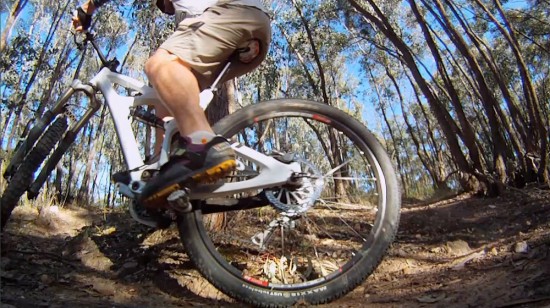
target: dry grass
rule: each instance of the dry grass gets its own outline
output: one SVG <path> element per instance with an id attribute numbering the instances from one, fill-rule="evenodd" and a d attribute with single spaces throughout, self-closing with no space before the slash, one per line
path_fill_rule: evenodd
<path id="1" fill-rule="evenodd" d="M 18 233 L 23 231 L 19 229 L 25 229 L 24 233 L 32 233 L 40 237 L 45 237 L 59 235 L 74 236 L 83 227 L 92 224 L 93 220 L 97 218 L 93 210 L 87 209 L 79 206 L 59 204 L 55 201 L 54 192 L 45 188 L 33 201 L 28 199 L 23 195 L 18 206 L 13 210 L 12 215 L 8 224 L 8 230 Z"/>

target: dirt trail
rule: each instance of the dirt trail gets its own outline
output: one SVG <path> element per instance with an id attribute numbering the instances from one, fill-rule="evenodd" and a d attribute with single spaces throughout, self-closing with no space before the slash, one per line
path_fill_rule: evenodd
<path id="1" fill-rule="evenodd" d="M 359 287 L 345 297 L 324 307 L 550 307 L 550 191 L 537 188 L 510 191 L 500 198 L 486 199 L 463 195 L 435 202 L 421 202 L 404 204 L 400 229 L 397 239 L 379 268 Z M 128 215 L 121 213 L 94 213 L 81 209 L 62 209 L 47 207 L 41 210 L 24 207 L 18 208 L 2 242 L 1 275 L 1 307 L 178 307 L 200 306 L 217 307 L 243 307 L 216 290 L 200 276 L 186 256 L 175 230 L 154 231 L 133 222 Z"/>

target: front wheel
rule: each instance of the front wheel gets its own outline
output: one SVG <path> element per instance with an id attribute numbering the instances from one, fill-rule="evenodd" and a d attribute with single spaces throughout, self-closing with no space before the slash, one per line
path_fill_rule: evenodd
<path id="1" fill-rule="evenodd" d="M 1 218 L 1 230 L 3 230 L 13 210 L 18 203 L 20 198 L 32 183 L 34 179 L 34 174 L 64 134 L 68 126 L 67 118 L 64 116 L 60 116 L 49 126 L 45 130 L 39 140 L 24 158 L 16 167 L 11 177 L 7 186 L 3 192 L 0 200 Z"/>
<path id="2" fill-rule="evenodd" d="M 298 303 L 319 304 L 334 300 L 348 293 L 365 280 L 379 264 L 396 234 L 400 215 L 400 189 L 391 161 L 381 145 L 366 127 L 349 115 L 331 106 L 302 100 L 285 99 L 260 103 L 246 107 L 221 120 L 214 128 L 217 133 L 287 163 L 301 165 L 301 172 L 287 185 L 272 188 L 259 192 L 267 206 L 253 209 L 225 213 L 224 221 L 213 229 L 211 219 L 199 209 L 209 207 L 207 200 L 193 212 L 180 216 L 178 224 L 183 242 L 189 256 L 203 275 L 220 290 L 232 297 L 255 306 L 269 307 L 288 306 Z M 245 179 L 258 173 L 258 166 L 238 157 L 240 167 L 231 180 Z M 249 197 L 255 193 L 246 192 L 231 199 Z"/>

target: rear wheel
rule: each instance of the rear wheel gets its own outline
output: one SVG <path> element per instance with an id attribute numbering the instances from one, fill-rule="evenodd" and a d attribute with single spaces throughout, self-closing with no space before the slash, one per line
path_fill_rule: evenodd
<path id="1" fill-rule="evenodd" d="M 240 110 L 221 120 L 214 128 L 217 133 L 287 163 L 299 164 L 302 170 L 286 185 L 256 193 L 264 197 L 265 207 L 226 213 L 224 228 L 213 228 L 201 209 L 208 210 L 208 204 L 220 200 L 204 200 L 194 212 L 180 216 L 178 223 L 183 242 L 189 256 L 203 275 L 221 291 L 241 301 L 264 307 L 288 306 L 300 302 L 315 304 L 325 303 L 343 296 L 364 281 L 379 264 L 397 232 L 400 212 L 400 192 L 398 182 L 389 157 L 371 132 L 359 122 L 344 112 L 327 105 L 301 100 L 276 100 L 253 105 Z M 230 180 L 235 181 L 256 176 L 259 167 L 238 156 L 240 168 Z M 252 194 L 248 193 L 229 198 L 221 203 L 227 204 Z"/>
<path id="2" fill-rule="evenodd" d="M 2 195 L 0 200 L 1 216 L 1 229 L 3 230 L 13 210 L 21 197 L 33 182 L 35 173 L 52 150 L 62 137 L 68 126 L 66 116 L 60 116 L 48 127 L 35 145 L 18 165 L 13 167 L 15 171 L 11 175 L 10 180 Z"/>

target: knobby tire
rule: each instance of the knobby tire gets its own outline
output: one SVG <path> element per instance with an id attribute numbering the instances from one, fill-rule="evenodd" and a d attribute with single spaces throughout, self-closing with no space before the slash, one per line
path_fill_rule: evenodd
<path id="1" fill-rule="evenodd" d="M 34 179 L 34 174 L 58 142 L 62 137 L 68 126 L 67 117 L 61 116 L 56 119 L 51 125 L 47 127 L 43 135 L 26 156 L 20 164 L 10 180 L 4 191 L 0 200 L 1 216 L 1 230 L 3 230 L 9 219 L 13 210 L 18 203 L 21 197 L 32 183 Z"/>
<path id="2" fill-rule="evenodd" d="M 400 189 L 392 163 L 382 146 L 367 128 L 348 114 L 328 105 L 301 100 L 284 99 L 255 104 L 239 110 L 223 119 L 213 129 L 227 138 L 233 137 L 238 131 L 260 119 L 268 119 L 273 115 L 289 112 L 296 114 L 303 113 L 341 128 L 359 143 L 363 144 L 361 150 L 371 153 L 369 162 L 379 166 L 379 177 L 383 180 L 379 187 L 380 191 L 385 191 L 385 201 L 379 204 L 378 213 L 368 240 L 359 251 L 352 266 L 344 267 L 343 272 L 335 275 L 328 275 L 325 281 L 318 281 L 311 285 L 301 285 L 287 288 L 274 285 L 263 285 L 257 281 L 243 278 L 244 274 L 237 269 L 221 255 L 205 227 L 200 209 L 179 217 L 178 225 L 182 241 L 190 258 L 204 277 L 220 290 L 230 296 L 246 303 L 261 307 L 284 307 L 294 305 L 298 303 L 317 304 L 327 303 L 345 295 L 364 281 L 376 268 L 396 235 L 400 214 Z M 232 233 L 236 230 L 224 230 L 224 232 Z"/>

